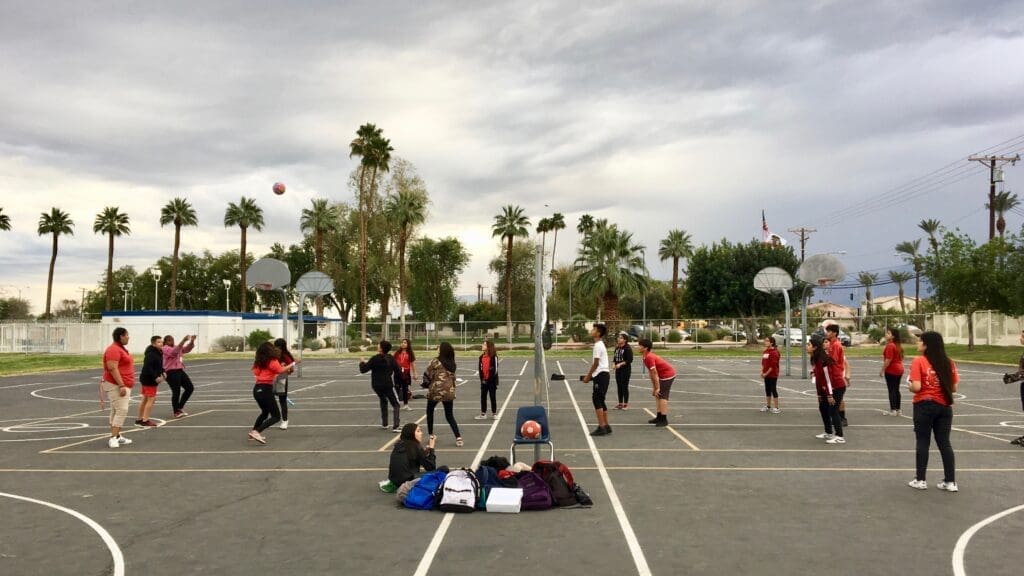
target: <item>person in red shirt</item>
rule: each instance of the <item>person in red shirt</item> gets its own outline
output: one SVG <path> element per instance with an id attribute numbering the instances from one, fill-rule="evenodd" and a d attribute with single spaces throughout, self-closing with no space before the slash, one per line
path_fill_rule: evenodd
<path id="1" fill-rule="evenodd" d="M 885 338 L 887 342 L 883 352 L 883 364 L 880 373 L 880 377 L 884 377 L 888 390 L 890 410 L 886 415 L 901 416 L 901 399 L 900 386 L 904 370 L 903 360 L 904 356 L 899 328 L 887 328 Z"/>
<path id="2" fill-rule="evenodd" d="M 913 394 L 913 417 L 916 440 L 916 477 L 907 484 L 913 488 L 923 490 L 928 488 L 925 476 L 928 462 L 931 438 L 933 434 L 943 462 L 944 480 L 935 486 L 941 490 L 952 492 L 959 491 L 955 479 L 955 457 L 950 441 L 950 434 L 952 426 L 954 394 L 958 391 L 959 378 L 956 365 L 945 353 L 943 337 L 936 332 L 929 331 L 921 334 L 917 347 L 921 354 L 912 361 L 908 387 Z"/>
<path id="3" fill-rule="evenodd" d="M 819 404 L 819 410 L 824 426 L 824 433 L 818 434 L 817 438 L 826 440 L 828 444 L 842 444 L 846 443 L 843 431 L 843 423 L 838 411 L 839 405 L 845 393 L 846 386 L 841 367 L 837 364 L 825 349 L 826 344 L 820 335 L 812 334 L 806 346 L 806 351 L 810 357 Z"/>
<path id="4" fill-rule="evenodd" d="M 482 346 L 482 353 L 478 361 L 478 372 L 481 384 L 480 414 L 473 419 L 482 420 L 487 418 L 486 410 L 488 397 L 490 401 L 492 419 L 497 419 L 496 392 L 499 383 L 498 372 L 498 361 L 495 347 L 493 341 L 487 340 Z"/>
<path id="5" fill-rule="evenodd" d="M 1005 384 L 1009 384 L 1014 382 L 1021 381 L 1020 388 L 1020 394 L 1022 406 L 1024 410 L 1024 355 L 1022 355 L 1019 361 L 1018 371 L 1014 373 L 1008 373 L 1004 374 L 1002 379 Z M 1023 435 L 1009 442 L 1012 444 L 1024 447 L 1024 435 Z M 1024 345 L 1024 331 L 1022 332 L 1019 339 L 1021 344 Z"/>
<path id="6" fill-rule="evenodd" d="M 838 339 L 840 329 L 838 324 L 831 323 L 825 326 L 825 334 L 827 341 L 827 351 L 837 365 L 841 370 L 844 385 L 847 389 L 850 384 L 850 369 L 849 364 L 845 359 L 845 354 L 842 342 Z M 846 416 L 846 410 L 845 399 L 839 401 L 837 410 L 842 421 L 843 426 L 849 426 Z"/>
<path id="7" fill-rule="evenodd" d="M 110 403 L 111 411 L 109 420 L 111 433 L 108 443 L 109 448 L 117 448 L 123 445 L 131 444 L 131 440 L 122 436 L 120 432 L 126 418 L 130 402 L 131 390 L 135 382 L 133 358 L 126 348 L 129 341 L 129 334 L 126 328 L 116 327 L 112 334 L 113 342 L 105 351 L 103 355 L 103 375 L 101 383 L 101 391 Z"/>
<path id="8" fill-rule="evenodd" d="M 643 365 L 649 372 L 652 385 L 652 395 L 656 400 L 657 413 L 655 418 L 648 422 L 658 427 L 667 426 L 668 404 L 671 390 L 676 374 L 674 368 L 667 362 L 652 352 L 653 342 L 647 338 L 641 338 L 638 342 L 638 346 L 641 352 Z"/>
<path id="9" fill-rule="evenodd" d="M 274 394 L 274 380 L 282 373 L 292 373 L 293 363 L 283 367 L 279 361 L 280 351 L 272 342 L 268 341 L 258 345 L 252 370 L 255 377 L 255 384 L 253 390 L 253 396 L 261 410 L 248 437 L 262 444 L 266 444 L 266 438 L 262 435 L 263 431 L 279 421 L 281 416 Z"/>
<path id="10" fill-rule="evenodd" d="M 773 336 L 768 336 L 765 340 L 766 347 L 762 355 L 762 359 L 761 376 L 764 381 L 766 400 L 761 412 L 770 412 L 773 414 L 777 414 L 781 413 L 777 389 L 777 382 L 780 370 L 780 354 L 778 350 L 776 341 Z"/>
<path id="11" fill-rule="evenodd" d="M 410 342 L 407 338 L 402 338 L 399 345 L 399 350 L 394 353 L 393 357 L 398 367 L 393 376 L 396 396 L 403 405 L 403 410 L 412 410 L 412 407 L 408 403 L 412 396 L 410 389 L 411 383 L 415 378 L 415 364 L 416 358 Z"/>

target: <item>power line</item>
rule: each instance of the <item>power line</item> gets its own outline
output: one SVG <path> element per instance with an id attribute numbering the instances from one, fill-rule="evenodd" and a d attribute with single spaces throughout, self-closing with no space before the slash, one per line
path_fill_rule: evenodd
<path id="1" fill-rule="evenodd" d="M 800 243 L 800 262 L 804 263 L 805 248 L 807 240 L 810 238 L 810 234 L 817 231 L 816 229 L 812 228 L 801 227 L 796 229 L 789 229 L 789 232 L 799 235 Z"/>
<path id="2" fill-rule="evenodd" d="M 977 162 L 989 168 L 990 174 L 990 189 L 988 197 L 989 201 L 988 205 L 989 215 L 989 240 L 993 239 L 995 235 L 996 222 L 995 213 L 995 202 L 997 175 L 997 171 L 1001 173 L 998 165 L 1009 163 L 1011 166 L 1021 159 L 1019 153 L 1012 156 L 998 156 L 994 155 L 988 156 L 973 155 L 967 159 L 972 162 Z M 998 181 L 1002 181 L 1001 174 Z"/>

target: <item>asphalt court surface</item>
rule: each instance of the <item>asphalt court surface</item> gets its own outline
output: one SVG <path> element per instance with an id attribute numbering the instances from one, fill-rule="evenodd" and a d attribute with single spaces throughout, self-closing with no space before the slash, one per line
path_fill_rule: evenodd
<path id="1" fill-rule="evenodd" d="M 862 574 L 1019 574 L 1024 552 L 1017 544 L 1024 525 L 1024 471 L 1024 450 L 1007 443 L 1024 432 L 1018 388 L 1001 384 L 1001 367 L 963 364 L 953 435 L 960 492 L 952 495 L 933 488 L 942 475 L 939 453 L 932 451 L 926 492 L 912 491 L 905 483 L 913 477 L 914 447 L 911 418 L 883 416 L 888 397 L 875 360 L 853 360 L 853 384 L 848 394 L 848 444 L 832 447 L 813 437 L 822 430 L 812 386 L 800 378 L 780 378 L 781 415 L 759 413 L 763 398 L 758 354 L 750 358 L 673 360 L 680 374 L 673 388 L 669 428 L 655 429 L 646 423 L 654 410 L 648 381 L 634 369 L 629 411 L 611 410 L 612 436 L 590 439 L 586 432 L 595 426 L 589 387 L 577 380 L 590 361 L 582 352 L 579 358 L 547 360 L 547 372 L 565 372 L 568 380 L 551 382 L 540 398 L 548 406 L 557 458 L 567 464 L 595 502 L 594 508 L 502 515 L 479 513 L 458 516 L 402 510 L 377 490 L 395 434 L 380 429 L 377 399 L 353 360 L 306 360 L 301 378 L 291 378 L 290 430 L 269 429 L 266 447 L 245 439 L 257 414 L 248 360 L 194 360 L 187 368 L 197 388 L 184 419 L 170 420 L 169 389 L 162 385 L 153 415 L 162 425 L 153 429 L 125 428 L 133 444 L 114 450 L 106 448 L 106 412 L 99 409 L 97 371 L 0 378 L 0 567 L 1 574 L 380 574 L 477 574 L 486 566 L 504 570 L 545 568 L 571 574 L 815 574 L 825 571 Z M 533 360 L 509 357 L 500 363 L 499 420 L 477 421 L 479 393 L 475 359 L 462 356 L 456 414 L 466 445 L 458 449 L 441 410 L 437 410 L 438 462 L 455 468 L 495 454 L 507 455 L 517 407 L 534 403 Z M 425 423 L 423 400 L 414 400 L 401 419 Z M 532 449 L 520 449 L 520 460 L 532 461 Z M 910 394 L 904 390 L 905 413 L 910 413 Z M 607 403 L 616 404 L 613 381 Z M 137 409 L 137 394 L 130 409 L 130 423 Z"/>

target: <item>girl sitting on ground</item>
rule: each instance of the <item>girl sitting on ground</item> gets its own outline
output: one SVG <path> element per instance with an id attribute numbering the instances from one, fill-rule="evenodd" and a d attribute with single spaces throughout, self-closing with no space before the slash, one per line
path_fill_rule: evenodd
<path id="1" fill-rule="evenodd" d="M 419 475 L 421 467 L 424 471 L 432 471 L 436 469 L 435 439 L 431 436 L 425 448 L 422 444 L 423 431 L 417 423 L 407 423 L 403 427 L 398 441 L 395 445 L 390 456 L 388 480 L 380 483 L 380 488 L 383 492 L 390 493 L 400 492 L 402 499 Z"/>

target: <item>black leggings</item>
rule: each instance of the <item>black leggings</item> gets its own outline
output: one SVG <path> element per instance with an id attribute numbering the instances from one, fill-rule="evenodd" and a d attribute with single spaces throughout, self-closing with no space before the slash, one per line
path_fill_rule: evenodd
<path id="1" fill-rule="evenodd" d="M 461 437 L 458 425 L 455 419 L 453 409 L 454 401 L 444 401 L 442 402 L 446 419 L 451 428 L 453 433 L 457 438 Z M 434 427 L 434 411 L 439 401 L 428 400 L 426 410 L 428 430 L 428 434 L 433 435 Z"/>
<path id="2" fill-rule="evenodd" d="M 288 419 L 288 401 L 287 397 L 288 391 L 288 379 L 286 378 L 284 382 L 284 391 L 276 394 L 280 406 L 281 416 L 282 420 L 287 421 Z"/>
<path id="3" fill-rule="evenodd" d="M 592 377 L 593 388 L 592 397 L 592 401 L 595 409 L 607 411 L 607 407 L 605 400 L 610 381 L 610 374 L 607 372 L 601 372 Z"/>
<path id="4" fill-rule="evenodd" d="M 916 438 L 916 479 L 924 481 L 928 462 L 931 436 L 934 432 L 935 441 L 942 458 L 944 470 L 944 482 L 955 482 L 955 457 L 950 441 L 953 413 L 952 407 L 939 404 L 933 401 L 923 401 L 913 404 L 913 419 Z"/>
<path id="5" fill-rule="evenodd" d="M 628 404 L 629 400 L 629 383 L 631 376 L 631 370 L 629 367 L 626 367 L 616 370 L 615 377 L 617 388 L 617 396 L 619 404 Z"/>
<path id="6" fill-rule="evenodd" d="M 884 373 L 884 376 L 888 391 L 890 410 L 901 410 L 901 397 L 900 386 L 902 378 L 902 375 L 892 375 L 888 373 Z"/>
<path id="7" fill-rule="evenodd" d="M 410 389 L 411 374 L 409 373 L 399 371 L 394 373 L 394 387 L 397 398 L 403 405 L 407 405 L 410 397 L 409 389 Z"/>
<path id="8" fill-rule="evenodd" d="M 175 413 L 182 411 L 185 405 L 194 391 L 194 387 L 189 375 L 183 370 L 175 369 L 167 371 L 167 380 L 172 392 L 172 408 Z"/>
<path id="9" fill-rule="evenodd" d="M 497 382 L 490 383 L 486 382 L 481 382 L 481 397 L 480 401 L 481 409 L 481 413 L 486 413 L 487 401 L 489 397 L 492 414 L 496 414 L 496 398 Z"/>
<path id="10" fill-rule="evenodd" d="M 834 404 L 829 404 L 825 394 L 819 396 L 819 410 L 824 426 L 826 433 L 842 437 L 843 436 L 842 419 L 839 413 L 839 407 L 845 393 L 845 388 L 833 388 L 833 394 Z"/>
<path id="11" fill-rule="evenodd" d="M 393 387 L 391 386 L 384 386 L 380 387 L 373 387 L 374 392 L 378 395 L 381 417 L 381 425 L 387 428 L 388 422 L 388 409 L 389 403 L 393 410 L 394 416 L 393 427 L 397 428 L 400 424 L 400 406 Z"/>
<path id="12" fill-rule="evenodd" d="M 254 423 L 253 429 L 261 433 L 266 429 L 280 421 L 280 414 L 277 403 L 275 400 L 272 385 L 264 385 L 256 384 L 253 389 L 253 396 L 262 411 Z"/>
<path id="13" fill-rule="evenodd" d="M 764 378 L 765 396 L 767 398 L 778 398 L 777 384 L 778 378 L 768 378 Z"/>

